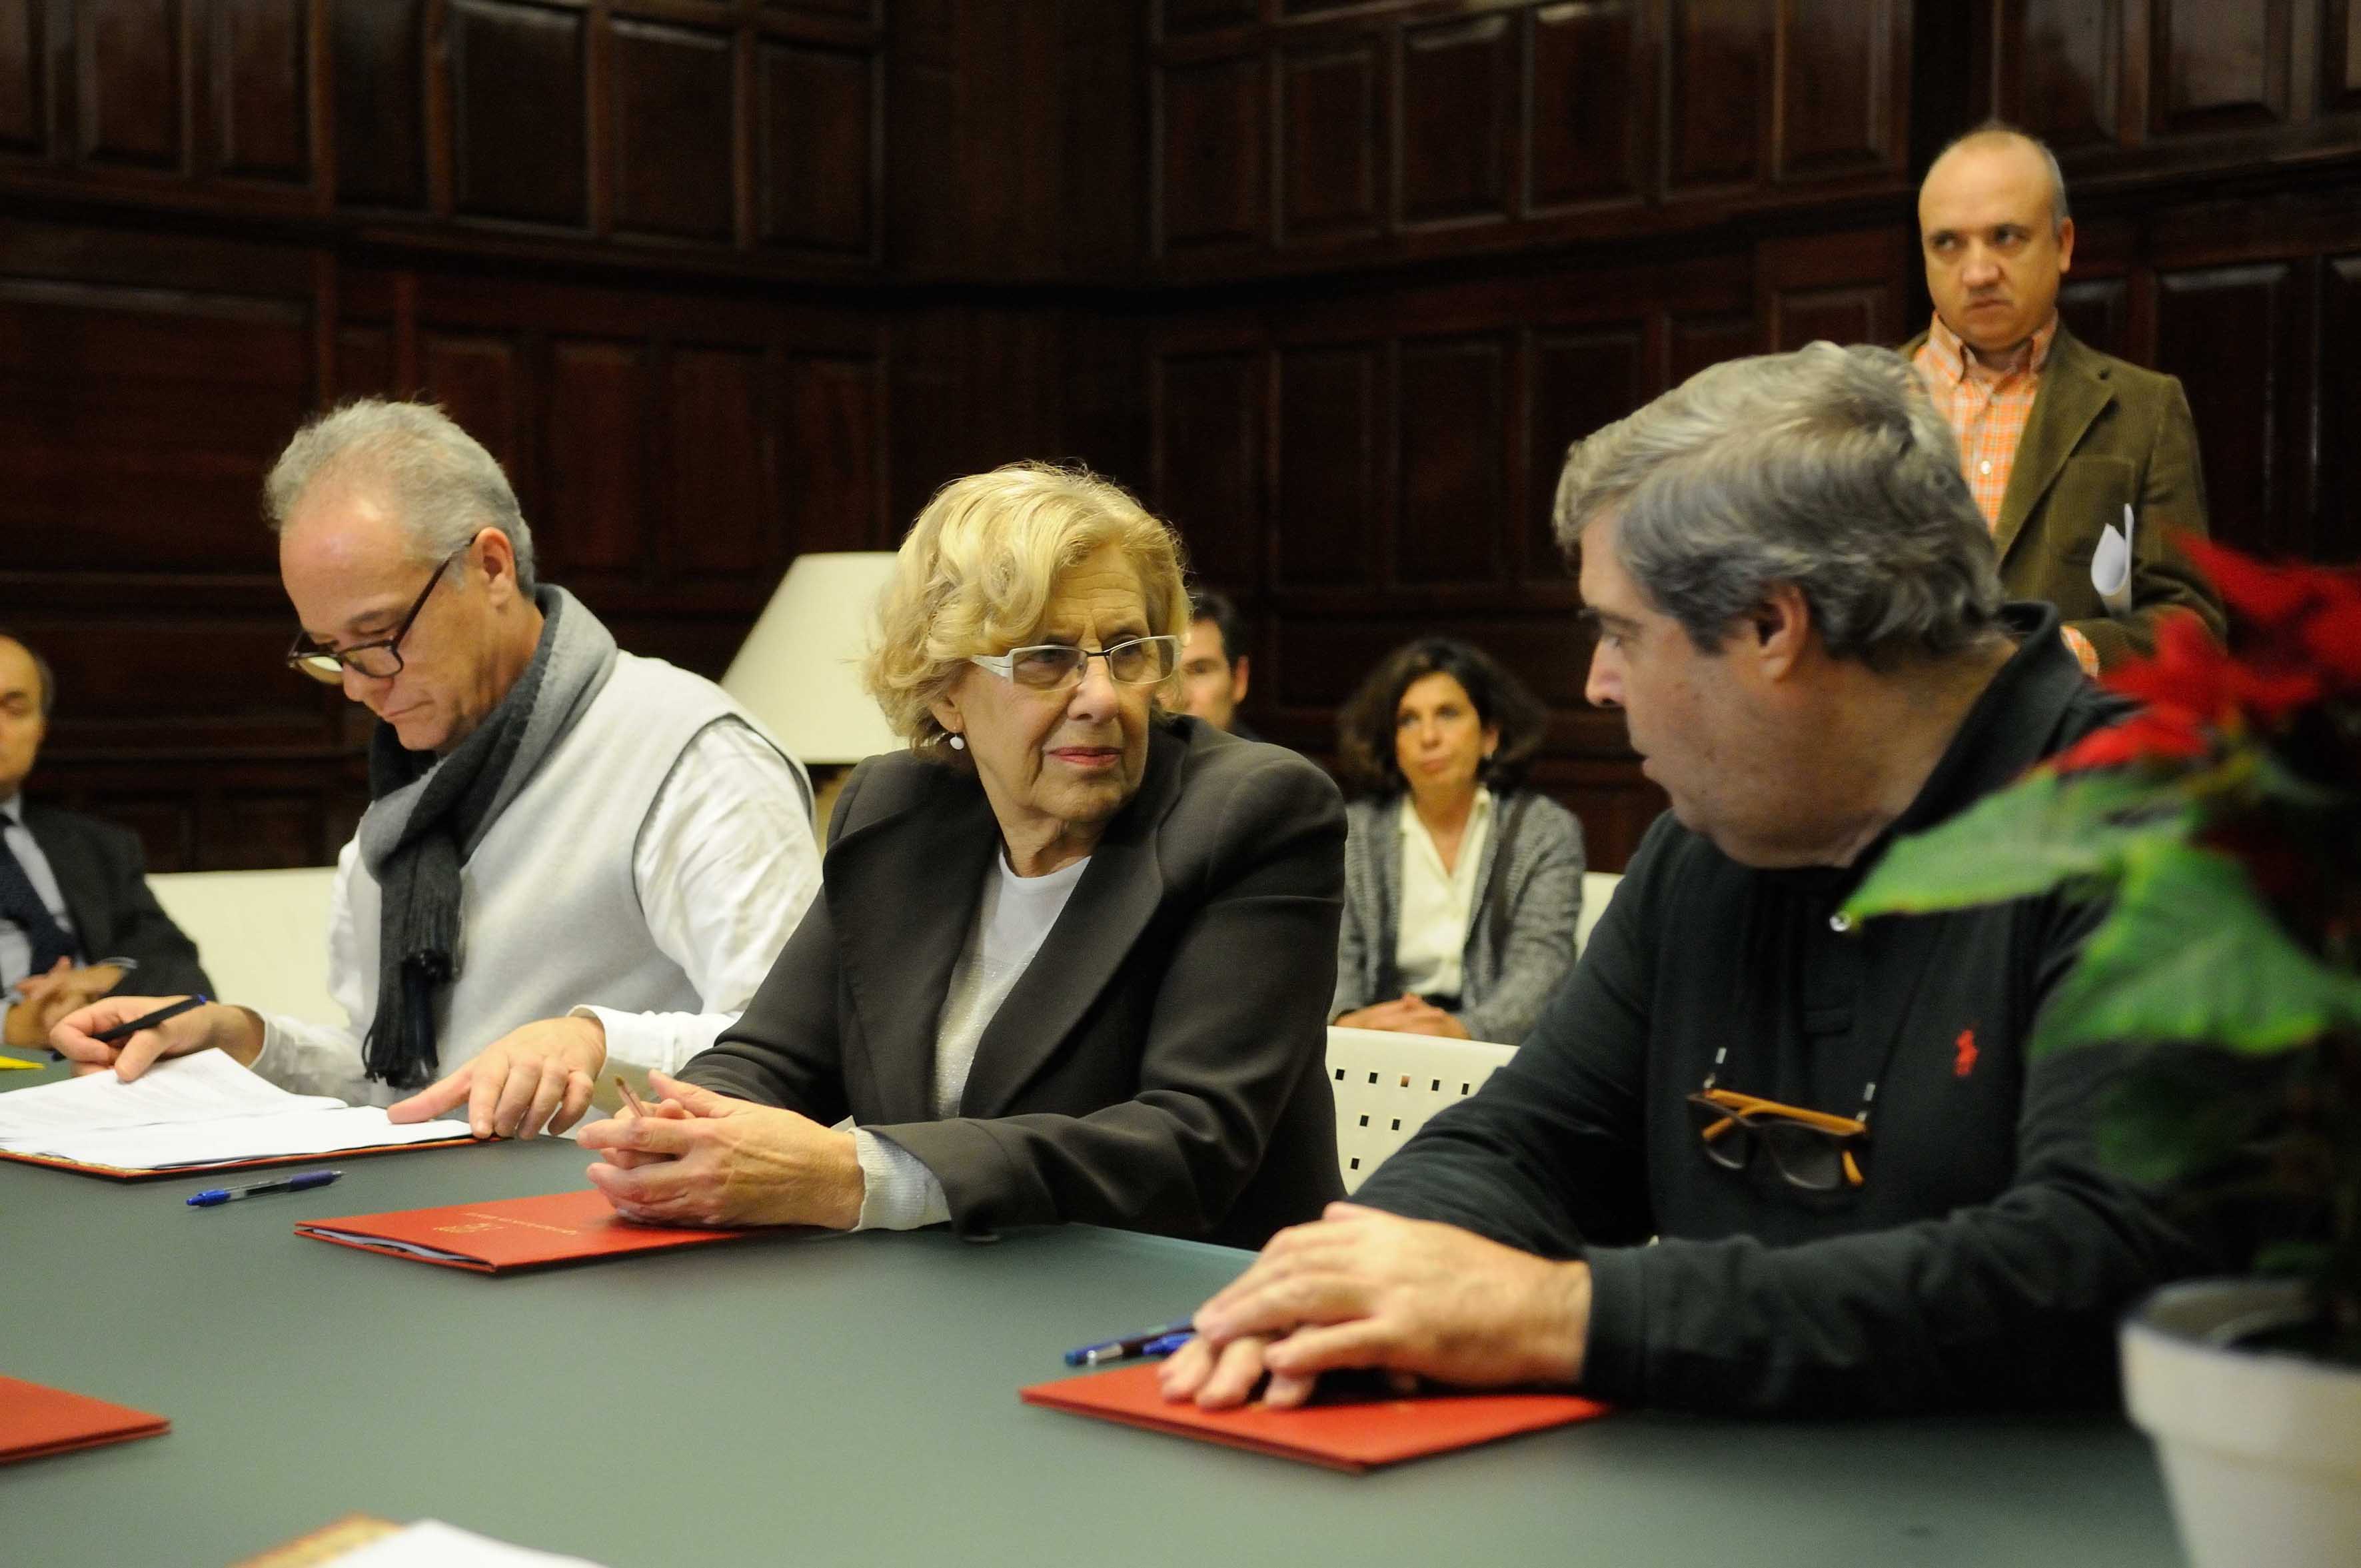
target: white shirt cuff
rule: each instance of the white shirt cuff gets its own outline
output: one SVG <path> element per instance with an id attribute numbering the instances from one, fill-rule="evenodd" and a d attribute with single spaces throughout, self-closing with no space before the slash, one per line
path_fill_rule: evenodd
<path id="1" fill-rule="evenodd" d="M 856 1230 L 907 1230 L 948 1222 L 950 1217 L 944 1190 L 932 1171 L 908 1150 L 867 1130 L 854 1128 L 856 1153 L 864 1176 L 864 1194 Z"/>

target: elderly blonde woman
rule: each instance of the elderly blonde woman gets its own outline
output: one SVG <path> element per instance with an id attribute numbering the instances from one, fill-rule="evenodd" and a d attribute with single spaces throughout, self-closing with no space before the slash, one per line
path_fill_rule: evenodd
<path id="1" fill-rule="evenodd" d="M 650 1115 L 594 1124 L 580 1140 L 607 1157 L 588 1173 L 623 1215 L 650 1222 L 906 1229 L 947 1221 L 963 1234 L 1071 1220 L 1254 1245 L 1340 1195 L 1323 1048 L 1341 906 L 1344 814 L 1335 786 L 1302 758 L 1163 713 L 1191 614 L 1175 537 L 1120 488 L 1085 474 L 1021 464 L 950 483 L 925 509 L 902 546 L 866 680 L 908 749 L 862 763 L 836 803 L 818 903 L 738 1024 L 675 1079 L 653 1077 L 667 1101 Z"/>

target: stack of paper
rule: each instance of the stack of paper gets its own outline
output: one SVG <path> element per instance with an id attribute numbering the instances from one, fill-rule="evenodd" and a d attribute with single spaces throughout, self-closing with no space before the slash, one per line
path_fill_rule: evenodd
<path id="1" fill-rule="evenodd" d="M 331 1097 L 294 1095 L 269 1082 L 216 1050 L 165 1060 L 129 1084 L 104 1071 L 0 1095 L 0 1155 L 124 1170 L 152 1170 L 222 1165 L 467 1138 L 466 1123 L 445 1120 L 402 1125 L 391 1124 L 381 1107 L 353 1107 Z"/>

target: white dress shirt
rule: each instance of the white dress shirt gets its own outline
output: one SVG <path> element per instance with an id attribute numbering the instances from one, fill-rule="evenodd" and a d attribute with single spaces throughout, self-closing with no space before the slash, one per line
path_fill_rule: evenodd
<path id="1" fill-rule="evenodd" d="M 982 1036 L 1016 983 L 1038 954 L 1089 863 L 1088 858 L 1039 877 L 1019 878 L 1008 865 L 1005 851 L 994 859 L 997 874 L 986 880 L 975 920 L 953 970 L 938 1026 L 931 1109 L 938 1119 L 956 1118 Z M 838 1130 L 852 1129 L 864 1178 L 864 1193 L 857 1229 L 909 1229 L 949 1221 L 946 1193 L 932 1171 L 917 1157 L 885 1138 L 852 1126 L 849 1118 Z"/>
<path id="2" fill-rule="evenodd" d="M 1400 815 L 1402 858 L 1401 895 L 1395 960 L 1404 990 L 1413 994 L 1458 996 L 1463 989 L 1463 958 L 1473 915 L 1477 878 L 1494 814 L 1494 795 L 1488 789 L 1477 792 L 1461 837 L 1455 866 L 1448 871 L 1413 802 L 1404 799 Z"/>

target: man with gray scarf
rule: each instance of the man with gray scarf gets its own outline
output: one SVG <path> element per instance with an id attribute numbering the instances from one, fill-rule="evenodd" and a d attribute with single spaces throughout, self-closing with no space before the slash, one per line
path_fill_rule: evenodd
<path id="1" fill-rule="evenodd" d="M 155 998 L 111 996 L 60 1021 L 51 1043 L 70 1057 L 135 1078 L 158 1058 L 217 1047 L 288 1088 L 390 1106 L 396 1121 L 423 1120 L 465 1105 L 478 1136 L 563 1131 L 581 1116 L 608 1058 L 674 1071 L 749 1000 L 819 887 L 818 859 L 803 773 L 717 685 L 669 664 L 620 652 L 608 630 L 570 593 L 533 580 L 532 536 L 499 463 L 437 409 L 371 400 L 347 405 L 301 430 L 272 468 L 266 495 L 287 590 L 303 628 L 288 661 L 376 714 L 369 760 L 370 807 L 340 856 L 330 910 L 330 989 L 351 1020 L 341 1028 L 215 1003 L 109 1046 L 94 1034 L 151 1010 Z"/>

